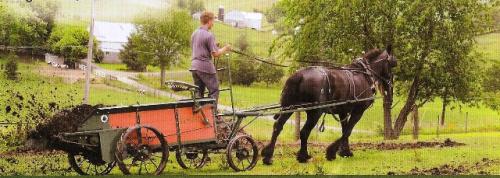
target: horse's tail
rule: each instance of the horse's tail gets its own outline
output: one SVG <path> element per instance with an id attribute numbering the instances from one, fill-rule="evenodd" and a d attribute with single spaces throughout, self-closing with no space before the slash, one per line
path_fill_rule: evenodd
<path id="1" fill-rule="evenodd" d="M 297 102 L 297 98 L 299 97 L 299 91 L 300 85 L 303 79 L 302 74 L 299 72 L 293 75 L 289 78 L 286 81 L 284 89 L 282 90 L 280 102 L 281 107 L 284 108 L 291 106 Z M 275 121 L 279 118 L 280 114 L 276 114 L 274 117 Z"/>

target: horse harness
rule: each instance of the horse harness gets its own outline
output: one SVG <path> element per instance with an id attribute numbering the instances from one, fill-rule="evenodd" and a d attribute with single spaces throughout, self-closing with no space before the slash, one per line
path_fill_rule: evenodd
<path id="1" fill-rule="evenodd" d="M 347 68 L 341 67 L 336 69 L 342 70 L 346 76 L 348 80 L 349 88 L 349 92 L 353 92 L 353 99 L 357 100 L 359 96 L 360 96 L 366 92 L 370 89 L 372 89 L 374 96 L 376 92 L 375 87 L 375 77 L 382 81 L 388 83 L 386 84 L 391 85 L 390 81 L 381 77 L 376 74 L 366 62 L 365 58 L 359 58 L 355 60 L 357 64 L 361 65 L 363 71 L 357 69 Z M 356 95 L 356 85 L 354 81 L 354 72 L 356 72 L 364 74 L 367 80 L 371 83 L 371 87 L 363 91 L 358 95 Z M 330 77 L 324 69 L 324 68 L 319 66 L 315 66 L 323 77 L 323 81 L 326 82 L 326 90 L 324 86 L 321 89 L 321 93 L 324 97 L 327 102 L 332 94 L 331 88 L 331 84 Z M 339 122 L 343 122 L 349 118 L 349 115 L 342 120 L 334 115 L 332 110 L 328 107 L 327 112 L 323 113 L 322 122 L 318 128 L 320 132 L 324 132 L 325 128 L 325 118 L 327 113 L 332 114 L 335 119 Z M 380 59 L 374 62 L 375 63 L 385 59 Z"/>

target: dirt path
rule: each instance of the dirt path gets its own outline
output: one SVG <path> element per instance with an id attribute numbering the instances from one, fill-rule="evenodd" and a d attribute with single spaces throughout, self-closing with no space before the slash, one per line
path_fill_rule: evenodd
<path id="1" fill-rule="evenodd" d="M 187 97 L 170 92 L 165 91 L 154 88 L 140 83 L 132 79 L 136 77 L 139 73 L 119 71 L 115 71 L 104 69 L 96 65 L 93 66 L 94 73 L 98 72 L 99 73 L 115 77 L 119 81 L 134 87 L 140 90 L 145 92 L 150 93 L 156 96 L 163 96 L 171 98 L 177 100 L 188 99 Z M 372 131 L 366 130 L 360 130 L 354 129 L 353 132 L 356 133 L 373 134 L 377 133 Z M 230 111 L 233 109 L 229 106 L 223 105 L 219 105 L 218 108 L 225 111 Z M 326 129 L 337 131 L 341 131 L 342 129 L 338 127 L 325 126 L 325 130 Z M 266 117 L 261 117 L 261 118 L 273 121 L 275 120 L 270 116 Z M 294 120 L 290 119 L 289 124 L 294 124 Z M 187 72 L 177 71 L 173 73 L 185 73 Z"/>

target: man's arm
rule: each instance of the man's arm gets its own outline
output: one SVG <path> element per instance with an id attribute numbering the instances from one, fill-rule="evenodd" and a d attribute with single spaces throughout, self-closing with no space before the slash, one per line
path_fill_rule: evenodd
<path id="1" fill-rule="evenodd" d="M 222 48 L 217 50 L 217 51 L 212 52 L 212 56 L 217 58 L 218 57 L 222 56 L 223 55 L 229 51 L 231 50 L 231 46 L 230 45 L 226 45 L 226 46 Z"/>
<path id="2" fill-rule="evenodd" d="M 210 50 L 213 57 L 217 58 L 223 55 L 229 51 L 231 50 L 231 46 L 229 45 L 224 46 L 223 48 L 219 48 L 215 41 L 216 41 L 214 36 L 213 35 L 209 37 L 208 41 Z"/>

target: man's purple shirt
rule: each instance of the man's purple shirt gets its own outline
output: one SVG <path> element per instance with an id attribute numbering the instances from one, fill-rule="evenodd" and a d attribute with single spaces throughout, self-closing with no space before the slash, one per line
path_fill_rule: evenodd
<path id="1" fill-rule="evenodd" d="M 215 74 L 216 70 L 212 58 L 212 52 L 215 52 L 219 50 L 216 44 L 214 35 L 205 27 L 199 27 L 192 35 L 191 41 L 192 51 L 192 63 L 191 70 L 194 70 L 202 72 L 211 74 Z"/>

